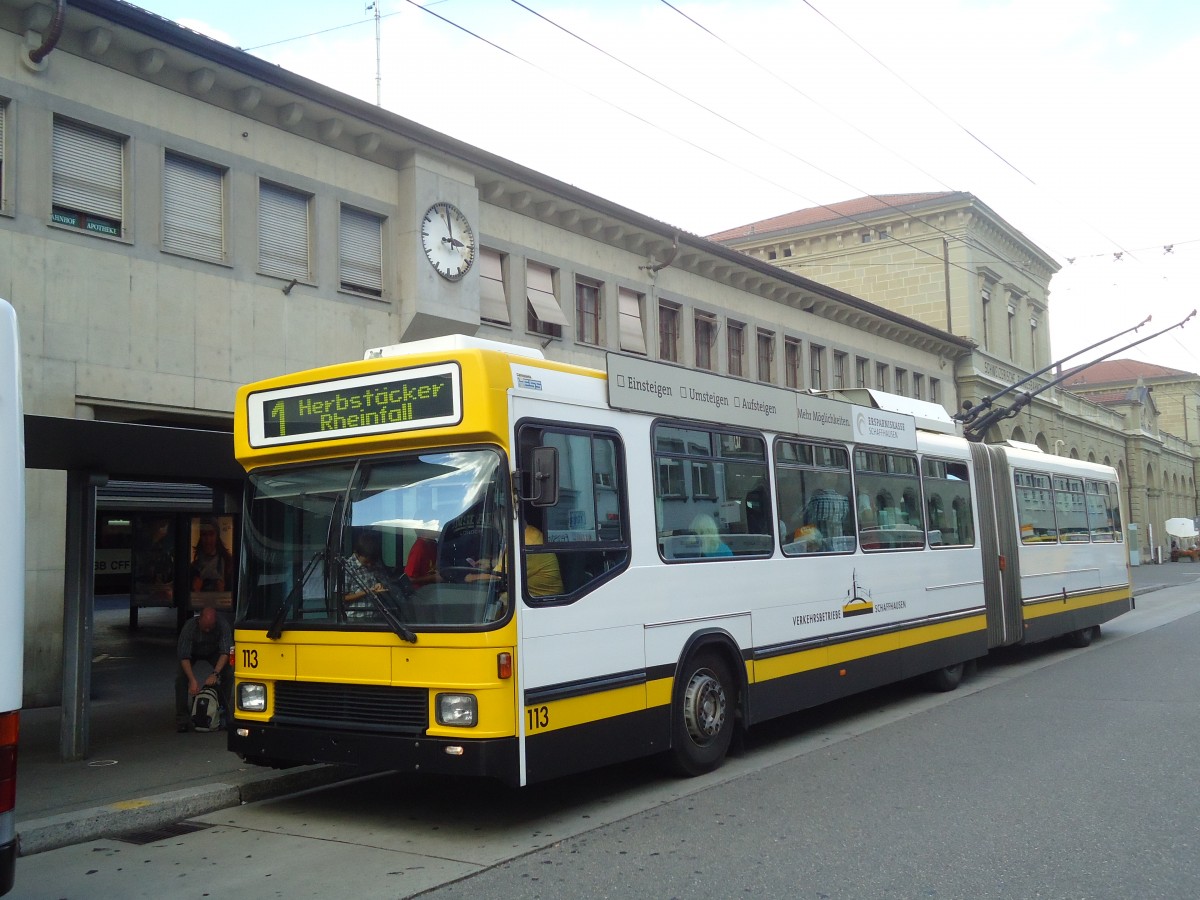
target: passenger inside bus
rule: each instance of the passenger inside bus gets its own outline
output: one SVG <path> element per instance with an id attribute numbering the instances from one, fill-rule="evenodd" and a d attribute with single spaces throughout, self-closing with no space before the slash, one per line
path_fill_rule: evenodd
<path id="1" fill-rule="evenodd" d="M 405 573 L 412 583 L 418 587 L 439 581 L 440 577 L 437 570 L 437 563 L 438 547 L 437 540 L 426 532 L 418 533 L 409 551 L 404 569 Z"/>
<path id="2" fill-rule="evenodd" d="M 826 541 L 844 534 L 850 511 L 849 499 L 845 494 L 835 489 L 833 477 L 820 473 L 811 476 L 816 488 L 809 497 L 802 513 L 802 526 L 811 526 L 817 530 L 819 539 Z"/>
<path id="3" fill-rule="evenodd" d="M 700 513 L 693 518 L 690 529 L 699 539 L 700 555 L 707 557 L 727 557 L 733 555 L 732 550 L 721 538 L 717 524 L 713 517 L 704 513 Z"/>
<path id="4" fill-rule="evenodd" d="M 564 590 L 557 554 L 552 553 L 525 553 L 526 583 L 530 596 L 539 597 L 562 594 Z M 472 564 L 481 572 L 465 576 L 468 582 L 502 579 L 505 573 L 507 548 L 502 545 L 495 557 L 476 559 Z M 525 503 L 523 510 L 525 547 L 545 545 L 545 538 L 542 530 L 543 516 L 540 508 Z"/>
<path id="5" fill-rule="evenodd" d="M 369 528 L 361 528 L 354 536 L 353 552 L 344 559 L 345 580 L 344 585 L 344 598 L 350 618 L 361 618 L 375 615 L 376 610 L 369 594 L 383 592 L 389 575 L 381 559 L 382 540 L 379 533 Z"/>

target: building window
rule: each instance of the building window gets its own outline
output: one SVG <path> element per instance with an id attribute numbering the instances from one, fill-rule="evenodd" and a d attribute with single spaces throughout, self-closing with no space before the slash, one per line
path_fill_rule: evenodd
<path id="1" fill-rule="evenodd" d="M 989 351 L 989 318 L 990 312 L 991 290 L 990 285 L 985 285 L 981 292 L 981 306 L 982 344 L 985 351 Z"/>
<path id="2" fill-rule="evenodd" d="M 108 236 L 120 237 L 123 232 L 124 165 L 125 139 L 56 117 L 53 128 L 52 165 L 52 222 Z"/>
<path id="3" fill-rule="evenodd" d="M 4 140 L 7 109 L 7 104 L 0 100 L 0 211 L 4 211 L 7 206 L 7 194 L 5 190 L 5 180 L 4 176 L 5 172 L 4 164 L 5 156 L 4 152 L 5 148 Z"/>
<path id="4" fill-rule="evenodd" d="M 224 169 L 168 152 L 164 155 L 162 201 L 162 246 L 164 250 L 219 262 L 225 259 L 224 237 Z"/>
<path id="5" fill-rule="evenodd" d="M 903 396 L 907 394 L 907 373 L 905 369 L 897 367 L 895 370 L 895 394 Z"/>
<path id="6" fill-rule="evenodd" d="M 788 247 L 789 248 L 785 248 L 783 254 L 785 258 L 793 256 L 793 252 L 792 248 Z"/>
<path id="7" fill-rule="evenodd" d="M 855 386 L 858 388 L 868 388 L 868 368 L 869 364 L 867 359 L 862 357 L 856 357 L 855 370 Z"/>
<path id="8" fill-rule="evenodd" d="M 940 403 L 940 380 L 932 377 L 929 380 L 929 401 L 935 403 Z"/>
<path id="9" fill-rule="evenodd" d="M 772 332 L 760 330 L 757 333 L 757 346 L 758 380 L 762 382 L 774 383 L 775 379 L 774 366 L 775 336 Z"/>
<path id="10" fill-rule="evenodd" d="M 676 306 L 663 302 L 659 306 L 659 356 L 663 361 L 679 362 L 679 310 Z"/>
<path id="11" fill-rule="evenodd" d="M 481 248 L 480 257 L 480 313 L 481 319 L 497 324 L 509 326 L 511 322 L 504 278 L 504 259 L 500 252 L 489 248 Z"/>
<path id="12" fill-rule="evenodd" d="M 643 320 L 643 295 L 621 287 L 619 291 L 619 312 L 620 346 L 623 350 L 645 355 L 647 351 Z"/>
<path id="13" fill-rule="evenodd" d="M 716 319 L 711 314 L 696 313 L 694 321 L 695 356 L 695 364 L 698 369 L 709 370 L 714 369 L 713 358 L 713 350 L 715 343 L 717 331 Z"/>
<path id="14" fill-rule="evenodd" d="M 809 354 L 810 368 L 810 373 L 809 388 L 813 390 L 823 390 L 825 386 L 823 375 L 825 347 L 810 344 Z"/>
<path id="15" fill-rule="evenodd" d="M 728 357 L 728 374 L 740 377 L 744 375 L 744 324 L 730 321 L 727 327 Z"/>
<path id="16" fill-rule="evenodd" d="M 382 297 L 383 289 L 382 263 L 383 229 L 383 219 L 376 215 L 343 205 L 340 212 L 339 231 L 339 282 L 341 289 L 365 294 L 376 297 Z"/>
<path id="17" fill-rule="evenodd" d="M 801 340 L 791 337 L 785 337 L 785 383 L 787 387 L 799 389 L 801 385 Z"/>
<path id="18" fill-rule="evenodd" d="M 770 250 L 767 254 L 767 258 L 772 261 L 776 260 L 778 255 L 776 250 Z"/>
<path id="19" fill-rule="evenodd" d="M 526 270 L 527 282 L 527 331 L 559 339 L 562 335 L 562 328 L 568 324 L 557 299 L 554 288 L 554 271 L 548 266 L 533 262 L 527 262 Z"/>
<path id="20" fill-rule="evenodd" d="M 311 195 L 266 182 L 261 182 L 259 194 L 259 269 L 264 274 L 307 282 L 312 280 L 310 262 L 310 215 Z"/>
<path id="21" fill-rule="evenodd" d="M 835 352 L 833 358 L 832 389 L 839 390 L 845 389 L 846 383 L 847 354 L 840 352 Z"/>
<path id="22" fill-rule="evenodd" d="M 1015 361 L 1015 321 L 1017 308 L 1016 305 L 1018 301 L 1014 298 L 1008 302 L 1007 313 L 1008 356 L 1011 361 Z"/>
<path id="23" fill-rule="evenodd" d="M 889 370 L 887 365 L 883 363 L 876 363 L 876 390 L 888 391 L 888 374 Z"/>
<path id="24" fill-rule="evenodd" d="M 597 346 L 602 345 L 600 283 L 577 278 L 575 291 L 577 323 L 576 341 Z"/>
<path id="25" fill-rule="evenodd" d="M 1038 319 L 1034 316 L 1030 318 L 1030 361 L 1029 370 L 1036 371 L 1038 367 L 1037 347 L 1038 325 Z"/>
<path id="26" fill-rule="evenodd" d="M 912 396 L 917 399 L 922 399 L 924 394 L 924 376 L 919 373 L 913 373 L 913 392 Z"/>

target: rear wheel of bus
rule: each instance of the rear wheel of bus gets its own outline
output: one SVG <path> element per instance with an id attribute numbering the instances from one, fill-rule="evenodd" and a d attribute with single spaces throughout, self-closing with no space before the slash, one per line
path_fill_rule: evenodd
<path id="1" fill-rule="evenodd" d="M 680 670 L 681 676 L 677 683 L 672 713 L 672 745 L 670 758 L 675 771 L 687 776 L 696 776 L 713 770 L 720 766 L 729 750 L 735 726 L 737 688 L 725 659 L 714 650 L 703 650 L 691 657 Z"/>

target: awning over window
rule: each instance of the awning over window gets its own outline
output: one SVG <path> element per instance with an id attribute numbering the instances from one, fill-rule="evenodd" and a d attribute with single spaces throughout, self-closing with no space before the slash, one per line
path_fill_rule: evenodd
<path id="1" fill-rule="evenodd" d="M 565 327 L 568 323 L 554 294 L 552 273 L 548 267 L 530 262 L 527 266 L 527 297 L 536 317 L 544 323 Z"/>

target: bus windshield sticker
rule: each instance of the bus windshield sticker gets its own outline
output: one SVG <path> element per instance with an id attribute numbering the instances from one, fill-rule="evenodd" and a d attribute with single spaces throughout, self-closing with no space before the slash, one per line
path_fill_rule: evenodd
<path id="1" fill-rule="evenodd" d="M 460 370 L 457 365 L 449 363 L 412 369 L 386 371 L 369 375 L 252 393 L 248 399 L 249 444 L 254 447 L 328 440 L 455 425 L 462 419 Z"/>

